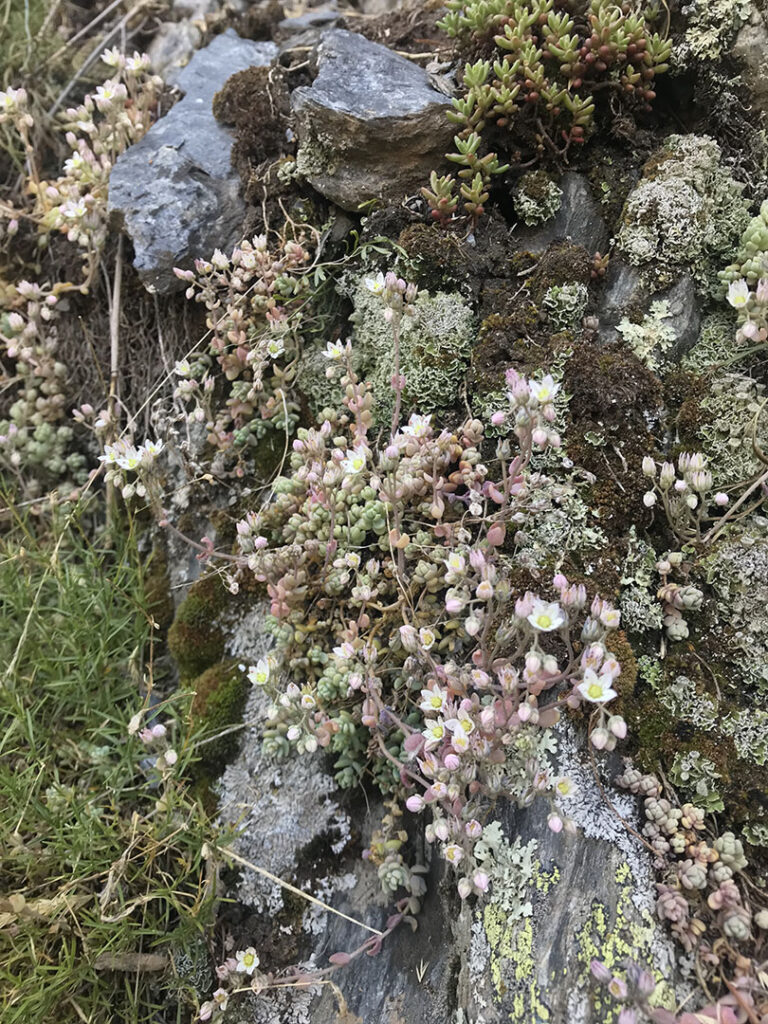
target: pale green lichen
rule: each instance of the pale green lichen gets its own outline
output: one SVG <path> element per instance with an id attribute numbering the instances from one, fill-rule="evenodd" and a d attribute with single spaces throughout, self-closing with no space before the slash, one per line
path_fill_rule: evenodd
<path id="1" fill-rule="evenodd" d="M 727 51 L 740 27 L 749 19 L 752 6 L 750 0 L 693 0 L 682 9 L 687 18 L 687 27 L 683 39 L 673 49 L 673 64 L 684 67 L 693 66 L 695 62 L 705 60 L 715 60 Z"/>
<path id="2" fill-rule="evenodd" d="M 534 226 L 545 222 L 555 215 L 560 208 L 563 194 L 558 185 L 542 170 L 526 172 L 521 177 L 513 193 L 513 204 L 515 211 L 527 226 Z"/>
<path id="3" fill-rule="evenodd" d="M 723 733 L 731 736 L 739 756 L 760 766 L 765 765 L 768 760 L 768 713 L 761 709 L 752 707 L 729 715 L 723 719 L 721 726 Z"/>
<path id="4" fill-rule="evenodd" d="M 638 538 L 636 528 L 632 525 L 629 536 L 629 548 L 622 567 L 620 606 L 623 628 L 634 632 L 661 629 L 663 625 L 662 607 L 656 596 L 657 574 L 655 568 L 657 558 L 656 553 L 650 545 Z"/>
<path id="5" fill-rule="evenodd" d="M 743 689 L 744 685 L 755 687 L 760 692 L 765 692 L 768 687 L 768 519 L 755 515 L 748 527 L 722 541 L 704 562 L 707 578 L 714 591 L 716 603 L 715 612 L 717 623 L 728 631 L 726 639 L 731 656 L 736 658 L 738 673 Z"/>
<path id="6" fill-rule="evenodd" d="M 717 273 L 732 253 L 749 220 L 749 204 L 742 194 L 744 185 L 734 179 L 728 168 L 722 164 L 720 146 L 708 136 L 674 136 L 669 137 L 662 148 L 646 164 L 643 177 L 628 197 L 617 242 L 632 265 L 646 267 L 658 286 L 670 285 L 685 271 L 690 272 L 701 290 L 714 294 L 721 289 Z"/>
<path id="7" fill-rule="evenodd" d="M 698 374 L 702 373 L 719 364 L 732 364 L 739 352 L 735 338 L 737 328 L 736 317 L 731 310 L 721 310 L 707 315 L 702 322 L 697 342 L 691 350 L 686 354 L 681 363 L 682 369 Z"/>
<path id="8" fill-rule="evenodd" d="M 588 291 L 586 285 L 577 282 L 561 285 L 555 285 L 547 289 L 542 304 L 552 328 L 556 331 L 575 331 L 579 329 L 587 306 L 588 298 Z"/>
<path id="9" fill-rule="evenodd" d="M 722 777 L 717 771 L 714 763 L 698 751 L 677 752 L 669 773 L 670 781 L 688 795 L 696 805 L 710 812 L 722 811 L 724 807 L 723 799 L 717 789 L 717 783 Z"/>
<path id="10" fill-rule="evenodd" d="M 403 318 L 401 325 L 400 369 L 405 379 L 403 398 L 404 411 L 412 407 L 426 413 L 456 403 L 469 361 L 476 324 L 472 309 L 459 294 L 421 291 L 414 305 L 415 316 Z M 391 327 L 383 318 L 381 300 L 366 288 L 364 281 L 360 281 L 352 292 L 354 336 L 353 343 L 358 350 L 363 370 L 371 381 L 373 394 L 377 396 L 379 416 L 385 415 L 393 403 L 391 381 L 394 365 L 393 344 Z"/>
<path id="11" fill-rule="evenodd" d="M 764 398 L 765 386 L 742 374 L 731 373 L 720 376 L 712 382 L 708 395 L 700 403 L 705 419 L 698 432 L 702 449 L 706 453 L 713 476 L 715 488 L 726 488 L 732 485 L 745 483 L 763 471 L 765 467 L 755 451 L 754 443 L 764 451 L 768 450 L 768 414 L 761 414 Z"/>
<path id="12" fill-rule="evenodd" d="M 705 731 L 710 731 L 716 728 L 720 716 L 719 707 L 695 682 L 685 675 L 679 675 L 670 683 L 664 681 L 661 670 L 651 676 L 649 680 L 655 691 L 660 703 L 677 718 Z"/>
<path id="13" fill-rule="evenodd" d="M 592 959 L 599 960 L 609 970 L 622 977 L 626 961 L 639 962 L 653 974 L 657 987 L 650 1001 L 652 1005 L 672 1009 L 676 1004 L 675 992 L 669 982 L 654 965 L 653 947 L 657 932 L 657 924 L 647 910 L 643 911 L 638 921 L 638 911 L 632 900 L 634 886 L 630 866 L 623 862 L 617 869 L 615 877 L 618 889 L 615 907 L 612 912 L 595 900 L 589 917 L 577 934 L 578 961 L 583 973 L 588 974 Z M 594 991 L 594 1007 L 601 1022 L 612 1024 L 617 1020 L 622 1007 L 603 988 Z"/>
<path id="14" fill-rule="evenodd" d="M 665 356 L 676 340 L 676 334 L 672 326 L 664 322 L 672 317 L 668 301 L 660 300 L 651 303 L 649 311 L 641 323 L 634 323 L 625 317 L 617 324 L 617 329 L 637 357 L 652 370 L 658 370 Z"/>

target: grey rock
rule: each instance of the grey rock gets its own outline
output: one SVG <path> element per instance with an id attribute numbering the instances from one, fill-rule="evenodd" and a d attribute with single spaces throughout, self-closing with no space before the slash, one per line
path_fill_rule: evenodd
<path id="1" fill-rule="evenodd" d="M 606 251 L 609 239 L 608 229 L 603 219 L 600 206 L 593 196 L 588 180 L 578 172 L 565 172 L 559 184 L 563 194 L 560 208 L 553 218 L 538 227 L 520 227 L 515 229 L 515 238 L 520 248 L 536 253 L 543 252 L 552 241 L 567 239 L 584 246 L 590 254 Z"/>
<path id="2" fill-rule="evenodd" d="M 283 19 L 276 27 L 276 35 L 281 41 L 295 36 L 302 35 L 309 30 L 332 27 L 338 19 L 339 13 L 336 4 L 335 3 L 311 9 L 303 14 Z"/>
<path id="3" fill-rule="evenodd" d="M 190 61 L 189 60 L 202 41 L 202 35 L 199 29 L 189 21 L 183 20 L 178 22 L 164 22 L 159 25 L 156 34 L 148 48 L 148 52 L 151 62 L 152 70 L 167 81 Z"/>
<path id="4" fill-rule="evenodd" d="M 195 19 L 203 19 L 206 15 L 215 13 L 222 5 L 219 0 L 173 0 L 172 5 L 172 9 L 174 13 L 184 17 Z"/>
<path id="5" fill-rule="evenodd" d="M 569 809 L 576 817 L 577 835 L 553 834 L 547 826 L 548 806 L 542 801 L 523 811 L 501 800 L 495 809 L 509 842 L 531 843 L 532 868 L 506 891 L 492 891 L 483 900 L 462 903 L 456 891 L 456 878 L 431 847 L 417 841 L 412 854 L 428 866 L 428 889 L 415 932 L 404 925 L 385 943 L 379 956 L 357 958 L 334 977 L 349 1008 L 347 1020 L 376 1024 L 432 1024 L 567 1021 L 571 1024 L 605 1024 L 616 1017 L 604 1001 L 596 1000 L 588 963 L 592 955 L 619 964 L 627 955 L 649 967 L 683 998 L 687 993 L 676 968 L 677 950 L 654 916 L 654 869 L 641 843 L 623 826 L 616 812 L 637 828 L 637 802 L 629 794 L 610 790 L 610 809 L 583 754 L 586 737 L 565 723 L 558 728 L 558 770 L 575 781 L 580 795 Z M 355 843 L 348 830 L 352 820 L 366 845 L 382 813 L 381 801 L 371 794 L 367 814 L 334 807 L 334 795 L 319 758 L 294 758 L 271 767 L 259 752 L 258 729 L 246 731 L 240 756 L 226 771 L 222 781 L 223 816 L 242 825 L 233 849 L 252 864 L 318 879 L 323 900 L 341 912 L 381 930 L 392 908 L 381 894 L 374 866 L 354 859 Z M 314 991 L 310 1000 L 267 993 L 240 1004 L 238 1021 L 247 1024 L 339 1024 L 337 997 L 327 987 Z M 359 925 L 307 904 L 302 927 L 309 947 L 320 953 L 315 965 L 323 966 L 332 952 L 355 950 L 369 935 Z M 235 894 L 261 916 L 275 914 L 280 896 L 255 873 L 244 869 Z M 252 658 L 263 652 L 257 626 L 249 640 L 247 627 L 233 656 Z M 327 859 L 307 861 L 297 845 L 312 842 L 316 852 L 320 835 L 326 835 Z M 253 723 L 262 695 L 253 696 L 245 717 Z"/>
<path id="6" fill-rule="evenodd" d="M 230 29 L 194 55 L 190 63 L 171 78 L 185 95 L 142 139 L 119 157 L 110 177 L 109 210 L 116 222 L 122 225 L 134 243 L 134 266 L 147 287 L 166 294 L 183 286 L 173 274 L 173 266 L 190 267 L 195 257 L 208 257 L 215 248 L 229 249 L 237 242 L 246 208 L 239 194 L 239 180 L 230 163 L 233 134 L 215 120 L 211 111 L 213 96 L 233 73 L 250 67 L 269 65 L 278 52 L 275 44 L 244 41 Z"/>
<path id="7" fill-rule="evenodd" d="M 647 312 L 651 302 L 664 301 L 669 303 L 670 317 L 664 322 L 674 330 L 677 340 L 667 355 L 668 360 L 679 361 L 697 343 L 702 319 L 701 301 L 697 293 L 693 279 L 688 275 L 684 275 L 669 289 L 651 293 L 640 270 L 614 257 L 609 264 L 605 287 L 599 302 L 597 313 L 600 324 L 600 339 L 603 343 L 618 340 L 622 337 L 615 327 L 628 313 Z"/>
<path id="8" fill-rule="evenodd" d="M 740 60 L 744 65 L 743 79 L 751 91 L 756 107 L 768 113 L 768 77 L 766 73 L 766 54 L 768 50 L 768 21 L 765 14 L 759 9 L 757 5 L 753 5 L 749 21 L 740 28 L 731 50 L 732 56 Z"/>
<path id="9" fill-rule="evenodd" d="M 690 276 L 684 275 L 674 286 L 654 298 L 664 299 L 668 302 L 671 315 L 668 322 L 676 334 L 676 340 L 668 355 L 671 360 L 679 361 L 691 350 L 698 340 L 701 326 L 702 316 L 701 301 L 697 293 L 694 282 Z"/>
<path id="10" fill-rule="evenodd" d="M 378 197 L 396 202 L 428 182 L 430 171 L 441 163 L 454 132 L 445 115 L 449 105 L 443 95 L 433 88 L 425 71 L 381 45 L 345 30 L 330 30 L 324 34 L 316 52 L 317 76 L 311 87 L 298 87 L 291 96 L 298 141 L 297 170 L 321 193 L 343 208 L 352 211 L 365 202 Z"/>

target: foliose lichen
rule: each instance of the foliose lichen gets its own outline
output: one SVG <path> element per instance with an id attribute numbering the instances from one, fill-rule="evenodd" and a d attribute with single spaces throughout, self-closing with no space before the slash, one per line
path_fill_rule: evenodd
<path id="1" fill-rule="evenodd" d="M 640 323 L 634 323 L 625 317 L 617 324 L 617 329 L 634 353 L 649 369 L 657 370 L 663 361 L 665 356 L 676 340 L 677 336 L 672 326 L 665 322 L 672 317 L 669 302 L 665 300 L 652 302 L 648 313 Z"/>
<path id="2" fill-rule="evenodd" d="M 587 288 L 584 284 L 576 282 L 565 284 L 561 286 L 555 285 L 547 289 L 542 303 L 550 324 L 555 331 L 575 330 L 579 328 L 587 306 L 588 298 Z"/>
<path id="3" fill-rule="evenodd" d="M 522 175 L 513 193 L 513 206 L 516 213 L 527 226 L 534 226 L 545 222 L 553 217 L 561 207 L 563 191 L 545 171 L 538 170 L 528 172 Z"/>
<path id="4" fill-rule="evenodd" d="M 716 487 L 724 488 L 749 481 L 765 468 L 755 450 L 755 444 L 763 451 L 768 450 L 768 419 L 763 410 L 765 386 L 742 374 L 727 373 L 712 381 L 708 394 L 700 403 L 705 419 L 698 431 L 702 447 L 707 454 Z"/>
<path id="5" fill-rule="evenodd" d="M 742 194 L 745 186 L 734 179 L 729 169 L 723 165 L 720 146 L 710 136 L 672 135 L 646 164 L 643 177 L 627 198 L 618 244 L 632 265 L 644 267 L 653 275 L 660 286 L 670 285 L 683 270 L 689 270 L 701 291 L 715 294 L 720 287 L 717 274 L 722 265 L 731 255 L 749 220 L 749 202 Z"/>

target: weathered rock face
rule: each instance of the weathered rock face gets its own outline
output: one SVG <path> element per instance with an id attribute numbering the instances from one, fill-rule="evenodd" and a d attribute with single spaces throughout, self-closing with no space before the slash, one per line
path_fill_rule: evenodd
<path id="1" fill-rule="evenodd" d="M 744 80 L 750 89 L 757 107 L 764 111 L 768 111 L 768 77 L 765 70 L 766 54 L 768 50 L 768 18 L 764 12 L 754 5 L 748 22 L 740 28 L 730 53 L 744 63 Z"/>
<path id="2" fill-rule="evenodd" d="M 173 266 L 189 267 L 195 257 L 208 257 L 216 247 L 228 249 L 237 241 L 246 208 L 239 194 L 239 180 L 230 163 L 233 134 L 216 122 L 211 111 L 212 98 L 232 73 L 254 66 L 269 65 L 277 53 L 276 45 L 242 40 L 230 29 L 194 55 L 190 63 L 177 74 L 174 82 L 186 95 L 147 134 L 118 159 L 110 178 L 109 209 L 121 222 L 132 240 L 135 252 L 134 264 L 146 286 L 161 292 L 170 292 L 182 286 L 173 273 Z"/>
<path id="3" fill-rule="evenodd" d="M 594 197 L 588 181 L 583 175 L 571 171 L 564 173 L 559 183 L 563 193 L 560 208 L 552 218 L 538 228 L 519 226 L 515 231 L 515 238 L 520 247 L 534 253 L 543 252 L 552 241 L 568 239 L 585 247 L 590 255 L 596 252 L 604 253 L 608 246 L 609 232 L 602 215 L 601 207 Z"/>
<path id="4" fill-rule="evenodd" d="M 494 880 L 487 898 L 461 902 L 452 873 L 429 846 L 416 839 L 412 858 L 429 866 L 428 887 L 416 932 L 404 925 L 385 943 L 378 957 L 359 957 L 333 977 L 346 1002 L 346 1017 L 329 986 L 269 993 L 245 998 L 233 1008 L 233 1020 L 240 1024 L 498 1024 L 503 1021 L 614 1024 L 620 1007 L 593 984 L 588 967 L 593 956 L 618 966 L 628 957 L 650 969 L 661 984 L 659 994 L 670 1006 L 681 992 L 673 945 L 654 917 L 654 872 L 644 848 L 625 828 L 617 814 L 637 827 L 635 798 L 611 789 L 612 810 L 597 787 L 583 751 L 586 738 L 577 736 L 569 724 L 558 727 L 557 771 L 566 774 L 578 786 L 578 799 L 568 804 L 578 826 L 577 835 L 553 834 L 547 826 L 548 806 L 541 800 L 525 811 L 501 801 L 492 817 L 500 820 L 508 844 L 503 874 Z M 267 700 L 256 688 L 244 716 L 249 723 L 238 755 L 221 779 L 221 818 L 240 827 L 234 850 L 251 863 L 306 888 L 339 911 L 374 928 L 382 928 L 393 906 L 382 894 L 375 868 L 359 858 L 382 814 L 381 800 L 371 791 L 367 813 L 361 801 L 341 800 L 320 755 L 273 762 L 261 749 L 258 721 L 264 717 Z M 293 929 L 322 968 L 332 952 L 355 950 L 370 934 L 354 923 L 306 903 Z M 255 911 L 247 940 L 262 949 L 283 901 L 281 889 L 256 873 L 243 868 L 234 896 Z M 234 631 L 228 653 L 251 661 L 263 655 L 270 641 L 263 633 L 264 613 L 258 607 Z"/>
<path id="5" fill-rule="evenodd" d="M 297 164 L 299 172 L 323 195 L 347 210 L 356 210 L 363 202 L 379 197 L 396 202 L 428 181 L 430 171 L 441 163 L 454 131 L 444 115 L 449 105 L 445 96 L 433 88 L 425 71 L 379 44 L 344 30 L 330 30 L 324 35 L 316 51 L 317 76 L 311 87 L 296 88 L 291 99 L 299 142 Z"/>

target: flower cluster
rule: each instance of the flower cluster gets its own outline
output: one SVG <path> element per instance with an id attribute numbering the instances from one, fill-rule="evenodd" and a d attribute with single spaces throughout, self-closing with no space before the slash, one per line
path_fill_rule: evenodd
<path id="1" fill-rule="evenodd" d="M 103 52 L 102 59 L 113 71 L 113 75 L 84 99 L 82 104 L 60 113 L 58 129 L 64 136 L 70 155 L 64 162 L 62 174 L 53 181 L 40 180 L 36 173 L 37 159 L 30 138 L 30 131 L 34 126 L 26 92 L 22 89 L 0 93 L 0 123 L 11 122 L 22 140 L 31 170 L 30 191 L 35 196 L 34 208 L 26 215 L 32 217 L 44 238 L 52 232 L 59 232 L 85 251 L 85 280 L 82 286 L 86 291 L 92 279 L 107 235 L 107 191 L 110 172 L 118 155 L 148 131 L 162 80 L 148 73 L 150 57 L 136 53 L 129 58 L 114 49 Z"/>
<path id="2" fill-rule="evenodd" d="M 57 317 L 68 301 L 58 296 L 56 289 L 44 289 L 30 281 L 20 281 L 16 286 L 13 307 L 0 315 L 0 353 L 11 362 L 0 369 L 0 383 L 13 396 L 6 418 L 0 420 L 0 466 L 17 479 L 24 493 L 33 496 L 39 494 L 47 479 L 59 480 L 68 477 L 74 483 L 82 483 L 85 473 L 85 457 L 72 450 L 73 428 L 66 421 L 66 398 L 67 368 L 58 357 Z"/>
<path id="3" fill-rule="evenodd" d="M 550 376 L 533 382 L 509 370 L 507 404 L 493 419 L 509 422 L 518 442 L 516 452 L 508 438 L 498 444 L 492 470 L 480 455 L 485 444 L 483 423 L 472 419 L 457 430 L 437 429 L 430 416 L 414 414 L 378 446 L 371 440 L 372 397 L 366 384 L 356 379 L 350 344 L 328 344 L 329 374 L 339 376 L 347 412 L 326 420 L 317 429 L 299 429 L 291 455 L 290 472 L 274 481 L 270 502 L 238 523 L 239 545 L 251 571 L 268 589 L 276 648 L 271 659 L 253 667 L 252 679 L 267 689 L 274 702 L 264 744 L 277 752 L 311 752 L 321 747 L 336 753 L 337 781 L 349 787 L 370 771 L 382 790 L 403 799 L 411 812 L 431 811 L 427 835 L 457 870 L 461 896 L 487 889 L 488 876 L 473 853 L 491 803 L 502 794 L 527 802 L 539 793 L 551 800 L 550 828 L 573 827 L 557 802 L 569 794 L 568 780 L 553 780 L 542 756 L 542 736 L 566 708 L 590 708 L 592 745 L 609 751 L 626 732 L 624 720 L 606 711 L 622 669 L 610 649 L 610 634 L 620 626 L 619 612 L 599 597 L 589 603 L 585 588 L 557 573 L 552 596 L 516 592 L 510 579 L 515 538 L 507 532 L 534 517 L 540 477 L 528 471 L 532 451 L 560 443 L 552 426 L 557 385 Z M 369 281 L 382 296 L 392 329 L 407 311 L 410 287 L 389 275 Z M 406 879 L 401 862 L 384 859 L 386 880 Z"/>
<path id="4" fill-rule="evenodd" d="M 254 947 L 237 950 L 234 957 L 229 957 L 216 967 L 216 976 L 219 986 L 213 993 L 211 998 L 201 1004 L 197 1019 L 203 1022 L 223 1017 L 229 1004 L 229 1000 L 234 991 L 240 991 L 245 983 L 255 992 L 260 991 L 265 980 L 258 970 L 260 963 L 260 959 Z"/>
<path id="5" fill-rule="evenodd" d="M 125 438 L 119 438 L 112 444 L 105 444 L 104 453 L 98 458 L 106 467 L 105 482 L 119 489 L 124 499 L 129 500 L 135 496 L 157 498 L 156 475 L 156 459 L 165 447 L 161 441 L 147 440 L 137 447 Z M 136 474 L 132 480 L 127 478 L 127 473 Z"/>
<path id="6" fill-rule="evenodd" d="M 768 340 L 768 276 L 762 276 L 757 280 L 753 292 L 745 278 L 738 278 L 728 286 L 727 301 L 737 311 L 739 327 L 736 336 L 737 342 L 743 343 L 747 341 L 762 344 Z M 768 265 L 764 272 L 768 275 Z"/>
<path id="7" fill-rule="evenodd" d="M 190 419 L 206 424 L 208 442 L 222 452 L 238 451 L 255 444 L 268 424 L 283 431 L 294 427 L 298 409 L 290 393 L 300 349 L 298 333 L 301 318 L 297 311 L 307 282 L 299 272 L 310 258 L 305 240 L 284 238 L 272 248 L 264 234 L 241 242 L 229 256 L 216 249 L 210 260 L 196 259 L 194 271 L 175 269 L 176 275 L 188 284 L 186 296 L 205 305 L 210 336 L 209 352 L 176 363 L 175 371 L 179 379 L 175 395 L 191 405 Z M 215 397 L 216 369 L 230 382 L 227 398 L 221 407 Z"/>
<path id="8" fill-rule="evenodd" d="M 643 472 L 652 485 L 642 498 L 646 507 L 651 508 L 660 500 L 670 526 L 678 538 L 684 543 L 701 540 L 706 535 L 706 528 L 720 517 L 711 513 L 712 506 L 722 509 L 729 505 L 729 496 L 724 492 L 713 492 L 713 477 L 705 454 L 697 453 L 682 453 L 677 459 L 677 467 L 671 462 L 665 461 L 660 466 L 649 456 L 644 457 L 642 466 Z"/>

